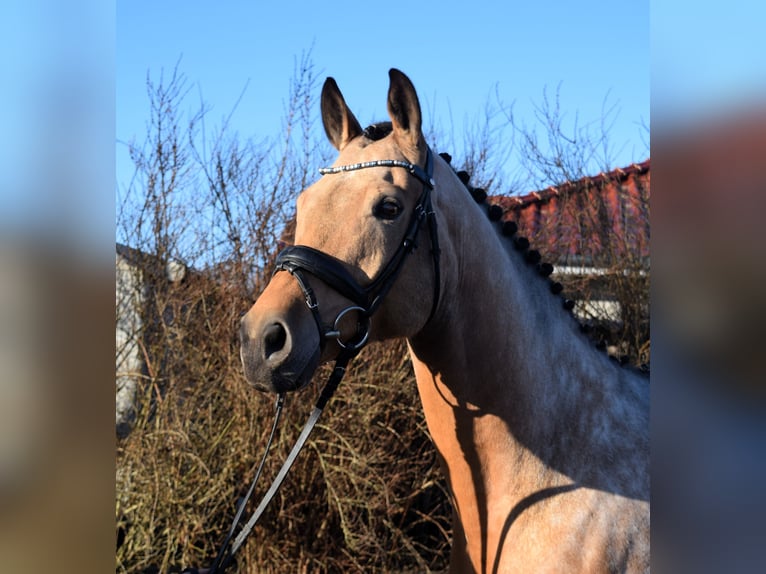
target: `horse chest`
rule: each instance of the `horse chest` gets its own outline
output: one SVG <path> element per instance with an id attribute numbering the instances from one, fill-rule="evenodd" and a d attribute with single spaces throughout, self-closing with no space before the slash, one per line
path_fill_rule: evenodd
<path id="1" fill-rule="evenodd" d="M 454 533 L 464 539 L 454 543 L 457 551 L 452 556 L 452 572 L 532 572 L 569 573 L 649 572 L 648 504 L 590 489 L 563 485 L 539 490 L 521 498 L 508 497 L 489 505 L 484 522 L 477 512 L 460 514 Z M 646 528 L 642 530 L 625 523 L 634 522 L 635 514 L 646 514 Z"/>

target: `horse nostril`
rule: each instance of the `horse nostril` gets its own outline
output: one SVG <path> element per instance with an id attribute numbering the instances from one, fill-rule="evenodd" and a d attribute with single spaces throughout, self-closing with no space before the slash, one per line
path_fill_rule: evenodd
<path id="1" fill-rule="evenodd" d="M 278 323 L 274 323 L 268 326 L 267 326 L 264 332 L 264 357 L 268 360 L 273 355 L 283 350 L 285 346 L 287 335 L 286 331 L 282 324 Z"/>

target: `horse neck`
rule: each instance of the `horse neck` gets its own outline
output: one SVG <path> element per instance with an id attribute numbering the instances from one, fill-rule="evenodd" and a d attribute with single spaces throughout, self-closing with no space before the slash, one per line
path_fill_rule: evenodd
<path id="1" fill-rule="evenodd" d="M 553 468 L 576 479 L 583 478 L 575 466 L 584 449 L 596 453 L 603 449 L 606 457 L 615 454 L 606 429 L 619 425 L 621 394 L 620 369 L 582 335 L 574 318 L 562 308 L 562 300 L 550 292 L 549 283 L 502 238 L 487 219 L 483 207 L 475 205 L 455 177 L 449 186 L 439 186 L 435 194 L 437 217 L 448 247 L 443 248 L 445 271 L 442 300 L 438 312 L 429 325 L 409 341 L 421 398 L 432 436 L 443 456 L 465 456 L 468 449 L 479 459 L 528 460 L 521 452 L 531 452 L 541 467 Z M 563 444 L 563 440 L 578 442 L 577 452 Z"/>

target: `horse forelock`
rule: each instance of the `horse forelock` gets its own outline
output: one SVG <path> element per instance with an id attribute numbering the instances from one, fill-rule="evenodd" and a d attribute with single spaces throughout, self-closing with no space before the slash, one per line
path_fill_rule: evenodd
<path id="1" fill-rule="evenodd" d="M 393 132 L 393 124 L 389 121 L 385 121 L 372 124 L 363 130 L 363 136 L 372 141 L 378 141 Z"/>

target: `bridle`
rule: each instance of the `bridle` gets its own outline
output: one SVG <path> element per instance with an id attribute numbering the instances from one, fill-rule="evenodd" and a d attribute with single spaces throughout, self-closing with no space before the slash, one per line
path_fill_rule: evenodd
<path id="1" fill-rule="evenodd" d="M 434 283 L 432 306 L 427 322 L 434 316 L 440 299 L 440 253 L 436 220 L 431 201 L 431 192 L 434 188 L 432 151 L 428 147 L 425 168 L 402 160 L 379 160 L 319 169 L 322 176 L 376 167 L 396 167 L 405 169 L 423 184 L 423 189 L 415 206 L 403 239 L 393 256 L 368 285 L 361 287 L 339 260 L 321 251 L 307 246 L 297 245 L 285 248 L 277 255 L 275 273 L 286 270 L 296 279 L 318 328 L 322 349 L 328 339 L 335 339 L 341 349 L 335 360 L 334 368 L 318 399 L 291 452 L 258 506 L 232 543 L 229 550 L 229 545 L 262 470 L 279 422 L 284 402 L 284 394 L 280 394 L 277 401 L 275 418 L 265 450 L 254 479 L 244 500 L 240 503 L 232 525 L 208 574 L 221 573 L 231 562 L 234 556 L 278 490 L 329 400 L 343 377 L 349 361 L 368 343 L 371 318 L 393 286 L 408 256 L 417 246 L 417 237 L 424 222 L 428 225 L 432 252 Z M 318 301 L 306 275 L 313 275 L 353 303 L 338 313 L 330 330 L 322 325 Z M 345 342 L 340 333 L 341 320 L 352 311 L 358 313 L 357 332 Z"/>
<path id="2" fill-rule="evenodd" d="M 321 346 L 329 338 L 335 338 L 342 349 L 360 350 L 367 343 L 371 317 L 383 301 L 399 275 L 407 256 L 417 247 L 417 237 L 424 220 L 428 224 L 432 249 L 434 276 L 434 289 L 429 321 L 435 313 L 440 298 L 440 273 L 437 225 L 431 202 L 431 192 L 434 186 L 433 177 L 433 158 L 431 148 L 427 148 L 425 169 L 403 160 L 379 160 L 319 169 L 323 176 L 377 167 L 397 167 L 405 169 L 423 184 L 423 189 L 413 211 L 407 230 L 396 252 L 370 283 L 363 287 L 354 279 L 339 260 L 314 248 L 298 245 L 288 247 L 278 254 L 275 272 L 288 271 L 296 278 L 319 330 Z M 327 330 L 322 325 L 317 300 L 305 273 L 313 275 L 355 304 L 339 312 L 331 329 Z M 357 333 L 348 341 L 342 342 L 339 331 L 340 320 L 351 311 L 359 312 L 360 320 L 357 325 Z"/>

